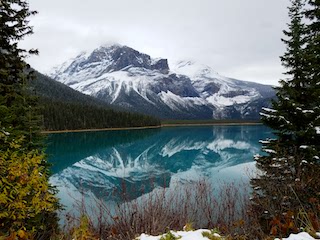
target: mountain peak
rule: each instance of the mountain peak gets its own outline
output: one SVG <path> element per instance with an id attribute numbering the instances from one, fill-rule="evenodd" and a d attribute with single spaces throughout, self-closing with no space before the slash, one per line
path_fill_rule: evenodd
<path id="1" fill-rule="evenodd" d="M 157 70 L 166 74 L 169 72 L 169 68 L 167 59 L 153 59 L 148 55 L 140 52 L 127 46 L 118 44 L 105 44 L 89 52 L 82 52 L 75 57 L 56 67 L 53 70 L 49 75 L 53 78 L 69 85 L 71 80 L 76 72 L 77 78 L 82 71 L 87 77 L 96 78 L 108 72 L 114 72 L 129 68 L 140 68 L 150 70 Z"/>
<path id="2" fill-rule="evenodd" d="M 160 59 L 162 58 L 154 59 L 148 55 L 140 52 L 132 48 L 125 45 L 115 44 L 105 44 L 94 50 L 93 51 L 90 56 L 93 61 L 100 61 L 105 57 L 110 58 L 113 62 L 113 67 L 112 71 L 118 71 L 125 68 L 130 67 L 134 67 L 143 68 L 151 70 L 156 70 L 168 72 L 169 68 L 167 59 Z"/>
<path id="3" fill-rule="evenodd" d="M 211 118 L 259 118 L 258 109 L 250 104 L 263 102 L 265 98 L 273 94 L 271 87 L 241 81 L 221 76 L 210 67 L 190 60 L 177 62 L 170 71 L 167 59 L 155 59 L 130 47 L 117 44 L 107 44 L 99 47 L 90 52 L 81 54 L 67 62 L 55 71 L 52 77 L 56 80 L 66 84 L 79 91 L 98 98 L 110 104 L 120 106 L 125 109 L 146 113 L 165 118 L 200 118 L 204 119 Z"/>
<path id="4" fill-rule="evenodd" d="M 126 46 L 118 43 L 105 43 L 103 44 L 99 47 L 97 48 L 118 48 Z"/>
<path id="5" fill-rule="evenodd" d="M 193 78 L 197 78 L 205 75 L 206 76 L 212 78 L 219 78 L 219 79 L 223 78 L 223 77 L 213 70 L 210 66 L 203 64 L 197 62 L 192 60 L 180 60 L 173 64 L 173 71 L 174 71 L 179 74 L 186 75 Z"/>

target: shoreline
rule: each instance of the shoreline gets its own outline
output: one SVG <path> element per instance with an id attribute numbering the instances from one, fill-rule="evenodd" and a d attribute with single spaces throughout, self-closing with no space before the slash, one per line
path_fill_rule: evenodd
<path id="1" fill-rule="evenodd" d="M 92 129 L 88 129 L 68 130 L 61 130 L 45 131 L 41 131 L 42 134 L 47 134 L 64 133 L 85 132 L 90 132 L 107 131 L 111 131 L 132 130 L 136 130 L 151 129 L 155 129 L 169 127 L 174 127 L 195 126 L 225 126 L 250 125 L 262 125 L 262 123 L 260 122 L 224 122 L 226 123 L 220 122 L 213 123 L 183 123 L 163 124 L 155 126 L 134 127 L 114 128 L 110 128 Z"/>
<path id="2" fill-rule="evenodd" d="M 159 126 L 151 126 L 137 127 L 133 127 L 115 128 L 110 128 L 92 129 L 87 129 L 69 130 L 61 130 L 45 131 L 41 131 L 42 134 L 47 134 L 60 133 L 64 133 L 81 132 L 90 132 L 107 131 L 112 131 L 129 130 L 137 130 L 148 129 L 152 129 L 161 128 L 161 125 L 157 125 Z"/>
<path id="3" fill-rule="evenodd" d="M 184 123 L 178 124 L 180 123 L 172 124 L 161 124 L 161 127 L 171 127 L 188 126 L 235 126 L 240 125 L 238 126 L 245 125 L 262 125 L 262 123 L 260 122 L 224 122 L 226 123 L 221 122 L 217 122 L 215 123 Z"/>

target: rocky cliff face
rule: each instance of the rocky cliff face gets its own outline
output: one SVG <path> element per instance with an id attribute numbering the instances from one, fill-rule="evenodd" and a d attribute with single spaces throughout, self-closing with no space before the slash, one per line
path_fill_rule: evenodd
<path id="1" fill-rule="evenodd" d="M 98 98 L 110 104 L 124 108 L 128 110 L 144 113 L 167 119 L 207 119 L 214 118 L 258 119 L 261 107 L 269 104 L 268 100 L 274 96 L 274 92 L 271 86 L 264 85 L 227 78 L 219 75 L 207 66 L 188 61 L 177 62 L 170 70 L 167 59 L 154 59 L 127 46 L 113 45 L 100 47 L 89 53 L 82 53 L 53 70 L 50 76 L 59 81 L 81 92 Z"/>

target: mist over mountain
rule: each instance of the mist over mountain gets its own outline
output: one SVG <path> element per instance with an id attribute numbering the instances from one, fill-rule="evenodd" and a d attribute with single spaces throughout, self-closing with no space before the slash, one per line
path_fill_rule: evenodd
<path id="1" fill-rule="evenodd" d="M 143 113 L 166 119 L 259 119 L 260 108 L 269 106 L 271 98 L 275 97 L 275 92 L 271 86 L 228 78 L 220 75 L 208 66 L 189 61 L 179 61 L 169 68 L 168 59 L 154 59 L 145 54 L 126 46 L 116 45 L 106 45 L 89 52 L 83 52 L 59 66 L 54 68 L 49 75 L 54 79 L 69 86 L 74 89 L 103 101 L 113 106 L 131 111 Z"/>

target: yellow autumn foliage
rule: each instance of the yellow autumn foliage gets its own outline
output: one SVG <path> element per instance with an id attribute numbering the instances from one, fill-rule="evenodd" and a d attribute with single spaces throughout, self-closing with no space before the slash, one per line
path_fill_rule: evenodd
<path id="1" fill-rule="evenodd" d="M 9 237 L 14 236 L 18 239 L 31 239 L 34 234 L 40 232 L 45 231 L 48 226 L 45 218 L 56 211 L 58 205 L 57 200 L 51 187 L 49 186 L 48 179 L 47 167 L 45 163 L 44 155 L 41 151 L 35 150 L 23 151 L 20 144 L 23 140 L 23 136 L 19 139 L 15 140 L 8 145 L 8 149 L 4 151 L 0 151 L 0 238 L 5 236 Z M 0 139 L 4 140 L 4 136 L 0 131 Z"/>

